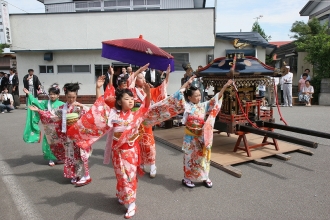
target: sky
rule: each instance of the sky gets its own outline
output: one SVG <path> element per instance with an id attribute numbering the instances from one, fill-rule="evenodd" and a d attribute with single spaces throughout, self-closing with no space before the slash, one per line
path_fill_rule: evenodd
<path id="1" fill-rule="evenodd" d="M 206 6 L 211 7 L 215 7 L 215 1 L 217 1 L 216 7 L 217 9 L 216 32 L 250 32 L 253 24 L 256 20 L 257 17 L 262 16 L 259 20 L 259 24 L 264 30 L 266 34 L 272 36 L 271 41 L 287 41 L 292 40 L 289 36 L 293 34 L 290 31 L 292 25 L 296 20 L 307 22 L 309 17 L 303 17 L 299 15 L 299 11 L 305 6 L 308 0 L 228 0 L 206 0 Z M 9 13 L 44 13 L 44 5 L 36 0 L 6 0 L 9 4 Z"/>

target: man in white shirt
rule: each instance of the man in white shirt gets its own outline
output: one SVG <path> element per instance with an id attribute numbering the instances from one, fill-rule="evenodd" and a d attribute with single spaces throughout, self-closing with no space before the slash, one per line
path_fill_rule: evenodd
<path id="1" fill-rule="evenodd" d="M 283 107 L 287 107 L 288 106 L 292 107 L 292 87 L 293 73 L 290 72 L 290 66 L 284 66 L 288 69 L 288 73 L 282 77 L 283 83 L 283 89 L 284 103 Z"/>
<path id="2" fill-rule="evenodd" d="M 150 69 L 146 71 L 145 75 L 145 79 L 148 84 L 151 85 L 151 88 L 155 88 L 162 84 L 161 76 L 161 72 L 157 70 L 150 68 L 148 68 Z"/>
<path id="3" fill-rule="evenodd" d="M 13 110 L 14 110 L 13 102 L 14 104 L 13 96 L 9 93 L 8 92 L 7 86 L 6 88 L 5 86 L 2 92 L 1 91 L 0 100 L 1 101 L 0 108 L 0 112 L 3 113 L 4 113 L 5 108 L 6 109 L 8 113 L 9 112 Z"/>

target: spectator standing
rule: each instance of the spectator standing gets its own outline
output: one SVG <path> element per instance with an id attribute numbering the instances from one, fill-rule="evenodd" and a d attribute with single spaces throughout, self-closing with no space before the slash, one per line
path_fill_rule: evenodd
<path id="1" fill-rule="evenodd" d="M 127 74 L 127 71 L 125 67 L 122 67 L 122 74 Z"/>
<path id="2" fill-rule="evenodd" d="M 261 84 L 258 86 L 259 95 L 259 99 L 260 97 L 262 101 L 261 105 L 261 109 L 263 110 L 267 110 L 266 104 L 265 102 L 265 98 L 266 86 Z"/>
<path id="3" fill-rule="evenodd" d="M 161 75 L 162 75 L 160 71 L 153 69 L 149 68 L 146 72 L 145 77 L 146 82 L 150 85 L 151 85 L 151 88 L 155 88 L 159 86 L 159 84 L 160 86 L 162 82 Z"/>
<path id="4" fill-rule="evenodd" d="M 192 69 L 190 63 L 183 63 L 182 66 L 185 71 L 184 77 L 181 80 L 181 85 L 182 85 L 190 79 L 192 75 L 193 70 Z"/>
<path id="5" fill-rule="evenodd" d="M 134 74 L 133 73 L 132 68 L 133 67 L 129 66 L 127 68 L 127 73 L 130 75 Z"/>
<path id="6" fill-rule="evenodd" d="M 34 71 L 33 69 L 29 69 L 28 72 L 28 74 L 23 77 L 23 80 L 24 88 L 28 90 L 30 94 L 34 96 L 36 99 L 38 96 L 38 92 L 37 92 L 40 88 L 41 84 L 37 76 L 35 74 L 34 76 Z M 26 95 L 26 105 L 28 102 L 28 95 Z M 27 110 L 27 107 L 26 108 Z"/>
<path id="7" fill-rule="evenodd" d="M 272 86 L 271 92 L 272 90 L 271 97 L 271 102 L 268 103 L 272 105 L 272 107 L 276 107 L 276 99 L 277 95 L 276 97 L 278 86 L 278 85 L 280 81 L 279 77 L 271 77 L 272 81 L 273 82 L 271 86 Z M 282 94 L 283 90 L 281 88 L 281 100 L 283 96 Z"/>
<path id="8" fill-rule="evenodd" d="M 14 102 L 14 106 L 18 106 L 20 105 L 19 100 L 19 90 L 18 85 L 19 87 L 19 81 L 17 73 L 16 75 L 16 70 L 12 68 L 8 71 L 10 71 L 10 74 L 8 78 L 8 92 L 13 96 Z"/>
<path id="9" fill-rule="evenodd" d="M 0 72 L 0 91 L 4 91 L 3 90 L 6 85 L 7 88 L 8 82 L 8 78 L 4 75 L 7 75 L 3 72 Z"/>
<path id="10" fill-rule="evenodd" d="M 105 73 L 105 77 L 104 81 L 105 79 L 103 86 L 104 92 L 106 89 L 106 88 L 110 81 L 111 74 L 109 73 L 112 71 L 110 71 L 112 67 L 110 66 L 109 66 L 106 75 Z"/>
<path id="11" fill-rule="evenodd" d="M 20 102 L 19 89 L 19 82 L 18 84 L 15 90 L 16 90 L 16 92 L 13 96 L 14 104 L 14 108 L 16 109 L 20 106 Z M 13 69 L 13 71 L 17 79 L 18 82 L 18 73 L 16 69 Z"/>
<path id="12" fill-rule="evenodd" d="M 293 73 L 290 72 L 290 66 L 285 66 L 286 70 L 287 68 L 288 73 L 283 76 L 282 75 L 283 85 L 283 89 L 284 103 L 283 107 L 287 107 L 288 106 L 292 107 L 292 85 Z"/>

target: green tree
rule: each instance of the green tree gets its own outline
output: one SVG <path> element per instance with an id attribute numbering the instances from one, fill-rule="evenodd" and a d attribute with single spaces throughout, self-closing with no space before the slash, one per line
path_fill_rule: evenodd
<path id="1" fill-rule="evenodd" d="M 252 30 L 250 31 L 254 32 L 258 32 L 268 43 L 271 39 L 271 36 L 266 35 L 264 31 L 259 24 L 258 21 L 255 21 L 252 26 Z M 267 65 L 271 65 L 273 64 L 273 60 L 272 56 L 267 55 L 266 58 L 266 63 Z"/>
<path id="2" fill-rule="evenodd" d="M 271 40 L 271 36 L 266 35 L 264 31 L 259 24 L 259 22 L 257 21 L 255 22 L 254 22 L 252 26 L 252 30 L 250 31 L 257 32 L 268 42 Z"/>
<path id="3" fill-rule="evenodd" d="M 3 52 L 3 49 L 6 48 L 10 48 L 10 45 L 4 44 L 0 44 L 0 54 L 4 53 Z"/>
<path id="4" fill-rule="evenodd" d="M 318 94 L 320 91 L 321 80 L 324 78 L 330 78 L 330 64 L 329 60 L 330 54 L 330 39 L 328 23 L 321 25 L 319 21 L 315 17 L 307 23 L 300 21 L 296 21 L 292 26 L 291 31 L 293 34 L 292 38 L 296 39 L 295 44 L 297 46 L 297 50 L 307 52 L 305 60 L 313 65 L 313 69 L 314 75 L 311 83 L 314 87 L 315 93 L 315 97 L 318 97 Z"/>

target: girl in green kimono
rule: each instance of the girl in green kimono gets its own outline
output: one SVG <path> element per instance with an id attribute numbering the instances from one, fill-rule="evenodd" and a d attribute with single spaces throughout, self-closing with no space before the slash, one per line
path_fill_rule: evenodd
<path id="1" fill-rule="evenodd" d="M 23 90 L 28 96 L 28 101 L 27 106 L 33 105 L 37 107 L 42 110 L 46 110 L 54 113 L 56 109 L 64 104 L 63 102 L 59 101 L 60 90 L 59 86 L 55 82 L 48 90 L 49 96 L 49 100 L 42 100 L 40 101 L 36 98 L 31 95 L 28 90 L 24 88 Z M 27 143 L 35 143 L 40 142 L 41 133 L 38 124 L 40 120 L 39 113 L 32 111 L 28 108 L 27 113 L 26 123 L 23 135 L 23 140 Z M 65 151 L 59 146 L 50 146 L 47 141 L 47 140 L 44 134 L 42 145 L 42 150 L 44 157 L 44 159 L 49 160 L 49 165 L 54 167 L 55 163 L 55 159 L 60 161 L 65 158 Z"/>

